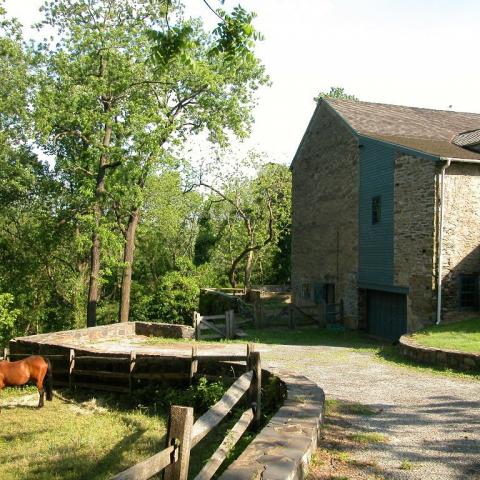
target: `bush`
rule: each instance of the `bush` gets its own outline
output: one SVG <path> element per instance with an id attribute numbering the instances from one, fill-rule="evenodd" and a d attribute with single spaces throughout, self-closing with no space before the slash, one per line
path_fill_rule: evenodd
<path id="1" fill-rule="evenodd" d="M 204 377 L 200 377 L 197 383 L 192 385 L 187 388 L 172 388 L 171 386 L 151 387 L 141 390 L 135 391 L 135 401 L 140 403 L 146 406 L 157 405 L 167 413 L 171 405 L 177 405 L 193 407 L 196 413 L 203 412 L 207 410 L 214 404 L 221 399 L 227 389 L 226 385 L 221 377 L 216 381 L 210 382 Z"/>
<path id="2" fill-rule="evenodd" d="M 148 315 L 150 319 L 162 322 L 174 323 L 191 324 L 194 310 L 198 310 L 198 300 L 200 293 L 200 289 L 195 278 L 186 276 L 179 272 L 168 272 L 161 279 L 157 290 L 151 297 L 148 307 Z"/>

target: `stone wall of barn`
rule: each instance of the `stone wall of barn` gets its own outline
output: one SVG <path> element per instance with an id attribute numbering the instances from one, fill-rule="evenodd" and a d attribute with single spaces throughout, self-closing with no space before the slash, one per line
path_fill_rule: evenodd
<path id="1" fill-rule="evenodd" d="M 445 181 L 444 226 L 443 255 L 443 309 L 447 317 L 455 311 L 460 311 L 460 275 L 465 274 L 480 274 L 480 164 L 454 163 L 446 170 Z"/>
<path id="2" fill-rule="evenodd" d="M 426 159 L 398 153 L 395 162 L 394 185 L 394 286 L 408 287 L 407 302 L 407 325 L 408 331 L 416 330 L 435 321 L 436 298 L 435 289 L 436 242 L 435 238 L 436 222 L 436 162 Z"/>
<path id="3" fill-rule="evenodd" d="M 358 319 L 357 277 L 358 261 L 358 144 L 356 138 L 348 127 L 334 111 L 324 103 L 320 103 L 311 121 L 292 166 L 293 179 L 292 218 L 292 283 L 293 303 L 301 307 L 314 306 L 324 284 L 335 284 L 335 301 L 344 303 L 345 320 L 349 326 L 356 327 Z"/>

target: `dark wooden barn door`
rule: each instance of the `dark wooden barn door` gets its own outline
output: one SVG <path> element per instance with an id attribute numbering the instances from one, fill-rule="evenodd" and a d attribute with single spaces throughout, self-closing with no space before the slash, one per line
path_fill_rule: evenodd
<path id="1" fill-rule="evenodd" d="M 406 305 L 406 295 L 381 291 L 369 290 L 367 297 L 367 308 L 368 332 L 372 335 L 393 341 L 397 341 L 407 330 Z"/>

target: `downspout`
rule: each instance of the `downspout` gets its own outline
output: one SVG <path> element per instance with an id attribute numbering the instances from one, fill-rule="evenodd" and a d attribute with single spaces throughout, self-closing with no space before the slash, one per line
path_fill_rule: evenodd
<path id="1" fill-rule="evenodd" d="M 439 225 L 439 234 L 437 258 L 437 310 L 436 325 L 440 325 L 441 321 L 442 293 L 442 267 L 443 233 L 444 209 L 445 181 L 445 171 L 451 164 L 452 159 L 448 158 L 450 159 L 446 159 L 446 164 L 442 168 L 440 177 L 441 179 L 441 185 Z"/>

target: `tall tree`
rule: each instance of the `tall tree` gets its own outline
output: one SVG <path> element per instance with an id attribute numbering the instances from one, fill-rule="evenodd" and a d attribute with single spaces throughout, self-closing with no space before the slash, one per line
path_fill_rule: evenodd
<path id="1" fill-rule="evenodd" d="M 228 271 L 228 278 L 232 288 L 238 285 L 238 270 L 243 264 L 244 276 L 244 285 L 247 289 L 251 287 L 251 281 L 255 258 L 261 252 L 276 245 L 283 234 L 288 229 L 290 222 L 291 184 L 290 172 L 286 166 L 274 163 L 258 163 L 258 158 L 254 155 L 248 158 L 241 164 L 236 166 L 236 173 L 224 176 L 220 174 L 210 180 L 200 177 L 195 184 L 211 191 L 210 202 L 216 204 L 218 230 L 222 231 L 222 241 L 218 241 L 215 249 L 230 252 Z M 255 176 L 251 179 L 251 170 L 254 166 L 256 169 Z"/>
<path id="2" fill-rule="evenodd" d="M 91 237 L 87 326 L 95 325 L 101 282 L 101 258 L 102 240 L 112 232 L 112 205 L 116 206 L 116 216 L 123 225 L 124 245 L 122 290 L 119 317 L 126 322 L 128 316 L 134 245 L 146 179 L 167 159 L 166 148 L 181 141 L 187 134 L 208 130 L 211 140 L 225 143 L 228 130 L 244 136 L 251 120 L 249 113 L 253 92 L 258 85 L 266 80 L 261 66 L 250 51 L 250 42 L 257 36 L 252 27 L 240 35 L 237 26 L 250 18 L 242 8 L 231 16 L 226 15 L 215 32 L 205 32 L 200 21 L 185 19 L 178 3 L 167 0 L 53 0 L 45 3 L 43 24 L 59 30 L 59 41 L 55 44 L 43 43 L 37 51 L 44 61 L 38 72 L 40 86 L 36 101 L 36 123 L 40 141 L 48 153 L 55 155 L 57 173 L 68 183 L 74 187 L 83 204 L 88 205 Z"/>

